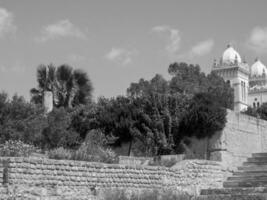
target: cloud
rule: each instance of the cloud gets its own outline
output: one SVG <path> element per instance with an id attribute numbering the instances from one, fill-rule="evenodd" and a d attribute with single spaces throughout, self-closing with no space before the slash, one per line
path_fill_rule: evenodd
<path id="1" fill-rule="evenodd" d="M 193 46 L 192 46 L 190 50 L 182 54 L 178 55 L 178 58 L 192 59 L 193 58 L 202 56 L 206 55 L 210 53 L 214 46 L 214 40 L 212 39 L 209 39 L 202 41 Z"/>
<path id="2" fill-rule="evenodd" d="M 260 53 L 265 52 L 266 52 L 267 48 L 267 27 L 255 27 L 251 32 L 249 37 L 247 41 L 247 46 L 251 49 L 255 51 Z"/>
<path id="3" fill-rule="evenodd" d="M 72 37 L 80 39 L 86 39 L 86 35 L 77 27 L 68 20 L 61 20 L 53 24 L 48 25 L 42 28 L 41 34 L 42 35 L 34 39 L 39 42 L 45 42 L 49 40 L 52 40 L 64 37 Z"/>
<path id="4" fill-rule="evenodd" d="M 0 37 L 2 37 L 8 34 L 13 34 L 15 33 L 17 28 L 16 27 L 14 24 L 14 15 L 10 12 L 3 8 L 0 8 Z"/>
<path id="5" fill-rule="evenodd" d="M 105 58 L 111 61 L 119 63 L 123 65 L 126 65 L 132 63 L 132 57 L 135 53 L 134 51 L 130 51 L 122 48 L 115 48 L 113 47 L 105 56 Z"/>
<path id="6" fill-rule="evenodd" d="M 165 38 L 166 36 L 168 41 L 165 48 L 168 52 L 172 54 L 176 54 L 180 48 L 181 44 L 181 38 L 180 31 L 177 29 L 172 28 L 166 25 L 162 25 L 164 26 L 156 26 L 152 28 L 152 31 L 157 33 L 161 33 L 164 34 Z"/>
<path id="7" fill-rule="evenodd" d="M 196 45 L 192 47 L 191 51 L 192 55 L 199 56 L 203 56 L 211 52 L 212 49 L 214 45 L 214 43 L 213 39 L 207 39 L 209 40 L 202 41 L 197 44 Z"/>

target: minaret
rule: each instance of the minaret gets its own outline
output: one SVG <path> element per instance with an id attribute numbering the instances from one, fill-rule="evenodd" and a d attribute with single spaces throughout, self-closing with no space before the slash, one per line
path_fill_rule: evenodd
<path id="1" fill-rule="evenodd" d="M 231 87 L 235 88 L 234 89 L 234 110 L 238 112 L 242 111 L 247 109 L 248 103 L 248 99 L 249 77 L 249 73 L 250 75 L 248 63 L 242 62 L 241 58 L 239 54 L 231 45 L 227 45 L 227 49 L 224 52 L 221 59 L 221 62 L 215 65 L 213 65 L 212 71 L 214 71 L 226 81 L 230 83 Z"/>

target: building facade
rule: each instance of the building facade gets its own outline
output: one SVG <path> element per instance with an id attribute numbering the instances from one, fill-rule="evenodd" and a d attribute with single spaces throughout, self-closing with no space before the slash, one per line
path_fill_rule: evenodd
<path id="1" fill-rule="evenodd" d="M 253 108 L 259 107 L 262 103 L 267 102 L 267 77 L 266 75 L 267 71 L 267 67 L 258 59 L 255 60 L 254 64 L 250 66 L 246 61 L 242 61 L 240 54 L 230 45 L 228 45 L 221 58 L 218 63 L 215 59 L 213 64 L 212 71 L 216 72 L 220 76 L 231 85 L 234 89 L 234 110 L 239 112 L 246 110 L 248 106 L 255 107 Z"/>

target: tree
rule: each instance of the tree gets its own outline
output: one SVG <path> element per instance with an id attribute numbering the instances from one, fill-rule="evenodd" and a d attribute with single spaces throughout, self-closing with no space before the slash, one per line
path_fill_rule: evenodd
<path id="1" fill-rule="evenodd" d="M 182 135 L 190 137 L 194 136 L 200 139 L 212 136 L 215 132 L 223 129 L 225 125 L 226 121 L 226 113 L 227 115 L 226 109 L 220 106 L 216 99 L 212 94 L 206 93 L 200 93 L 196 95 L 191 101 L 189 106 L 188 111 L 184 116 L 180 123 L 179 131 Z"/>
<path id="2" fill-rule="evenodd" d="M 188 110 L 182 118 L 180 122 L 178 131 L 179 135 L 174 135 L 174 140 L 177 146 L 186 138 L 196 137 L 198 139 L 206 139 L 206 153 L 208 153 L 208 139 L 212 137 L 216 132 L 221 130 L 225 127 L 226 119 L 227 112 L 225 108 L 221 106 L 217 100 L 216 96 L 209 93 L 198 93 L 191 99 L 190 104 Z"/>
<path id="3" fill-rule="evenodd" d="M 3 93 L 0 96 L 0 138 L 1 142 L 8 140 L 21 140 L 27 143 L 31 143 L 37 145 L 41 144 L 41 134 L 42 130 L 46 123 L 43 113 L 42 107 L 36 106 L 25 101 L 23 97 L 16 95 L 15 94 L 11 100 L 8 99 L 7 94 Z"/>
<path id="4" fill-rule="evenodd" d="M 92 94 L 93 87 L 91 82 L 86 73 L 81 70 L 75 69 L 74 71 L 73 68 L 68 65 L 62 65 L 56 68 L 51 64 L 47 66 L 43 65 L 40 65 L 37 70 L 37 76 L 38 88 L 34 88 L 30 91 L 32 96 L 31 101 L 37 104 L 41 104 L 43 100 L 44 91 L 51 91 L 53 94 L 53 103 L 55 107 L 66 107 L 71 108 L 82 104 L 83 105 L 87 104 L 91 102 Z"/>
<path id="5" fill-rule="evenodd" d="M 218 76 L 215 72 L 211 72 L 210 74 L 206 75 L 200 71 L 199 65 L 195 65 L 183 63 L 174 63 L 169 66 L 168 72 L 172 77 L 169 84 L 171 94 L 172 93 L 181 93 L 186 94 L 192 97 L 196 94 L 201 93 L 208 93 L 212 94 L 220 106 L 231 109 L 233 109 L 234 103 L 234 91 L 227 82 L 224 81 L 222 77 Z"/>
<path id="6" fill-rule="evenodd" d="M 223 79 L 213 72 L 207 75 L 200 71 L 199 65 L 195 65 L 184 63 L 174 63 L 170 65 L 168 70 L 170 75 L 172 76 L 170 81 L 166 81 L 160 75 L 156 75 L 153 79 L 149 80 L 140 79 L 139 83 L 132 83 L 127 90 L 127 93 L 129 97 L 135 100 L 138 98 L 145 99 L 149 102 L 142 107 L 142 113 L 147 114 L 146 119 L 151 122 L 142 134 L 149 136 L 151 133 L 153 138 L 157 138 L 157 142 L 153 144 L 163 151 L 170 149 L 178 151 L 180 142 L 185 139 L 183 138 L 195 136 L 199 138 L 211 137 L 217 130 L 221 130 L 224 126 L 226 122 L 226 108 L 233 108 L 233 89 Z M 174 146 L 169 148 L 172 144 L 168 138 L 173 136 L 174 140 Z M 174 105 L 170 105 L 170 101 L 175 102 Z M 219 115 L 215 115 L 217 111 Z M 144 122 L 139 122 L 144 125 Z"/>
<path id="7" fill-rule="evenodd" d="M 42 140 L 43 148 L 47 148 L 66 147 L 74 147 L 79 145 L 80 143 L 80 139 L 79 135 L 76 131 L 72 129 L 71 124 L 71 117 L 69 113 L 62 107 L 61 108 L 55 109 L 47 115 L 47 126 L 43 128 L 42 135 Z"/>
<path id="8" fill-rule="evenodd" d="M 198 65 L 191 65 L 193 64 L 188 65 L 187 63 L 174 63 L 169 65 L 168 71 L 169 73 L 172 77 L 169 84 L 170 90 L 171 93 L 175 93 L 194 94 L 199 92 L 202 91 L 206 84 L 205 74 L 204 73 L 200 71 L 200 66 Z"/>
<path id="9" fill-rule="evenodd" d="M 131 83 L 129 88 L 127 90 L 127 95 L 131 97 L 139 97 L 144 95 L 155 94 L 159 93 L 162 94 L 167 94 L 169 91 L 168 81 L 165 80 L 162 76 L 162 75 L 157 74 L 149 81 L 147 81 L 142 78 L 140 79 L 138 83 Z"/>

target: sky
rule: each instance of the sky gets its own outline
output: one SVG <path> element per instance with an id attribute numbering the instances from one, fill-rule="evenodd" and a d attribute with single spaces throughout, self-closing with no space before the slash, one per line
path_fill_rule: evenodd
<path id="1" fill-rule="evenodd" d="M 185 62 L 195 64 L 199 64 L 204 72 L 209 73 L 214 59 L 219 60 L 229 42 L 251 66 L 257 56 L 267 66 L 267 0 L 261 0 L 161 0 L 56 0 L 0 0 L 0 90 L 5 91 L 11 96 L 16 93 L 30 99 L 29 89 L 37 86 L 36 77 L 36 69 L 41 64 L 68 64 L 75 68 L 83 69 L 89 75 L 94 87 L 93 95 L 95 99 L 100 96 L 111 97 L 119 95 L 124 95 L 131 82 L 136 82 L 141 78 L 150 79 L 156 74 L 162 74 L 166 79 L 170 78 L 167 71 L 170 64 L 174 62 Z"/>

